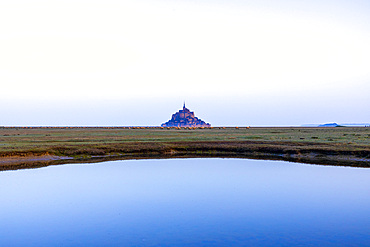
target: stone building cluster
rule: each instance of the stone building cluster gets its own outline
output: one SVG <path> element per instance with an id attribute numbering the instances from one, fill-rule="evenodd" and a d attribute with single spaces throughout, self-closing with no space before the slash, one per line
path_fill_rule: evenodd
<path id="1" fill-rule="evenodd" d="M 195 118 L 194 112 L 192 112 L 187 108 L 185 106 L 185 102 L 182 110 L 180 110 L 174 114 L 173 114 L 171 119 L 165 123 L 164 123 L 160 126 L 165 127 L 210 127 L 212 126 L 208 123 L 207 123 L 196 117 Z"/>

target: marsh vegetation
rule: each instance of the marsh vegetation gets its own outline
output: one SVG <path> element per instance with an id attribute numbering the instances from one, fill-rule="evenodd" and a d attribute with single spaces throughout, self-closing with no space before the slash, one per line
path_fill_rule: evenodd
<path id="1" fill-rule="evenodd" d="M 269 128 L 224 127 L 202 128 L 166 128 L 154 127 L 150 128 L 138 127 L 65 127 L 50 128 L 44 127 L 2 127 L 0 131 L 0 156 L 3 160 L 10 157 L 21 157 L 51 155 L 62 157 L 71 157 L 75 159 L 86 159 L 107 156 L 111 157 L 126 155 L 203 155 L 226 156 L 230 155 L 262 157 L 274 156 L 284 159 L 292 159 L 305 162 L 309 160 L 318 159 L 322 161 L 341 160 L 352 164 L 357 163 L 363 166 L 369 166 L 370 152 L 370 128 L 361 127 L 357 128 L 342 127 L 332 128 L 293 128 L 289 127 Z M 316 161 L 310 163 L 321 163 Z"/>

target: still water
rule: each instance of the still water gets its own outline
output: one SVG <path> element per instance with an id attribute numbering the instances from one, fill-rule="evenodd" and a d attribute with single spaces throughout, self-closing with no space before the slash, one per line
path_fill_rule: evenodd
<path id="1" fill-rule="evenodd" d="M 308 165 L 284 162 L 241 159 L 169 159 L 165 160 L 144 160 L 116 161 L 93 164 L 63 165 L 36 169 L 0 172 L 0 246 L 267 246 L 370 246 L 370 169 Z"/>

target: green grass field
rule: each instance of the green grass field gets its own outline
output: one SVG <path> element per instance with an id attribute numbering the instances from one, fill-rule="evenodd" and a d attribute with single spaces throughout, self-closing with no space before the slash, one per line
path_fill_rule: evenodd
<path id="1" fill-rule="evenodd" d="M 79 157 L 125 154 L 167 154 L 172 152 L 179 153 L 207 153 L 211 152 L 236 153 L 246 153 L 257 152 L 261 153 L 288 154 L 317 153 L 323 155 L 353 155 L 360 158 L 370 158 L 370 127 L 365 127 L 352 128 L 348 127 L 324 128 L 290 128 L 286 127 L 264 128 L 257 127 L 253 128 L 217 128 L 192 129 L 158 128 L 85 128 L 41 128 L 1 127 L 0 132 L 0 157 L 8 157 L 51 154 L 60 156 Z"/>
<path id="2" fill-rule="evenodd" d="M 11 128 L 0 128 L 0 144 L 1 154 L 10 151 L 26 151 L 41 148 L 60 146 L 78 146 L 82 145 L 130 142 L 171 142 L 204 141 L 248 141 L 252 140 L 281 142 L 318 143 L 323 143 L 353 145 L 370 146 L 370 128 L 358 128 L 339 127 L 335 128 L 237 128 L 190 129 L 173 129 L 147 128 L 143 129 L 113 128 Z"/>

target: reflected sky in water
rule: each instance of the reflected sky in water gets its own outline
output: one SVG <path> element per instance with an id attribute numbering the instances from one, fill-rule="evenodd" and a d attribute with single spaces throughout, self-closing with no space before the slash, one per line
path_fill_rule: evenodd
<path id="1" fill-rule="evenodd" d="M 37 169 L 0 172 L 0 246 L 219 246 L 289 246 L 293 245 L 310 246 L 370 246 L 370 169 L 341 167 L 307 165 L 277 161 L 269 161 L 238 159 L 168 159 L 166 160 L 146 160 L 116 161 L 93 164 L 55 166 Z"/>

